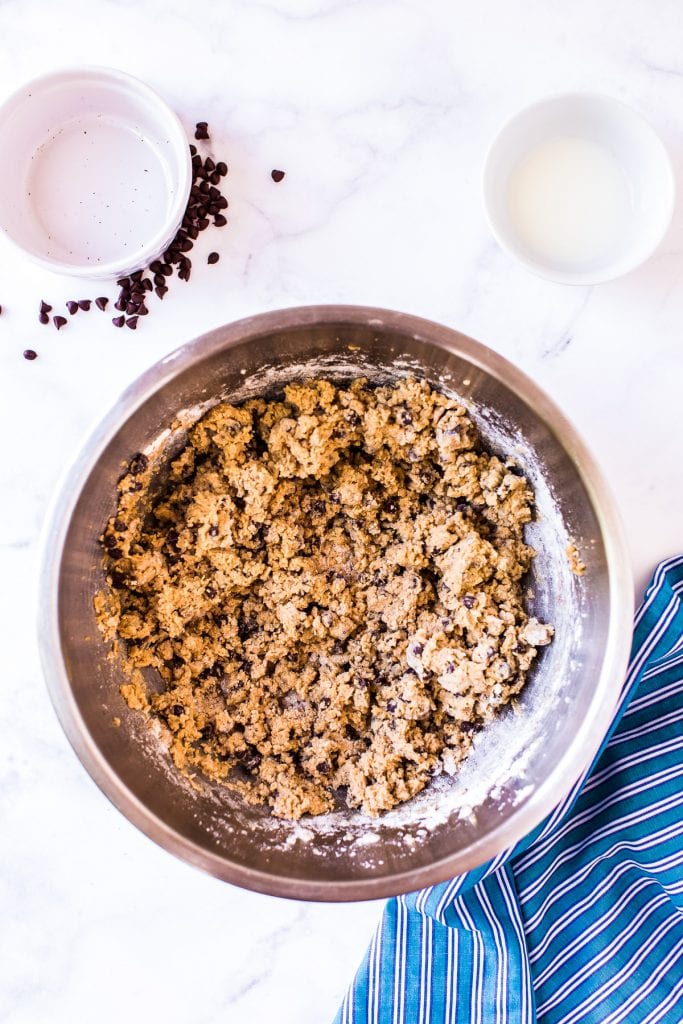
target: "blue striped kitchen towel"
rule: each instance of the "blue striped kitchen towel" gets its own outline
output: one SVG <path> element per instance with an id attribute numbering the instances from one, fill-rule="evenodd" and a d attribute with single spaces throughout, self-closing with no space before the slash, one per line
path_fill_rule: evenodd
<path id="1" fill-rule="evenodd" d="M 683 556 L 663 562 L 657 569 L 636 617 L 631 663 L 610 734 L 594 762 L 564 802 L 522 842 L 476 870 L 429 889 L 392 899 L 334 1024 L 676 1024 L 683 1021 L 683 603 Z"/>

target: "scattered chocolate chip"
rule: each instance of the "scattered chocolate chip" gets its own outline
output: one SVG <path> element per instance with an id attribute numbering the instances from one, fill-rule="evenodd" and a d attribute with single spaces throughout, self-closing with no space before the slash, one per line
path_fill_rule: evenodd
<path id="1" fill-rule="evenodd" d="M 399 414 L 399 422 L 403 425 L 409 425 L 413 423 L 413 417 L 408 409 L 402 409 Z"/>
<path id="2" fill-rule="evenodd" d="M 393 700 L 389 700 L 386 705 L 387 709 L 390 713 L 394 713 L 396 711 L 397 705 L 395 701 Z"/>
<path id="3" fill-rule="evenodd" d="M 216 596 L 216 591 L 213 586 L 207 585 L 204 592 L 206 596 L 209 600 L 213 600 Z"/>
<path id="4" fill-rule="evenodd" d="M 218 536 L 219 530 L 217 525 L 213 524 L 209 527 L 209 528 L 208 532 L 210 536 L 214 537 Z"/>
<path id="5" fill-rule="evenodd" d="M 95 303 L 98 308 L 102 311 L 106 310 L 108 304 L 109 298 L 102 296 L 95 299 Z"/>
<path id="6" fill-rule="evenodd" d="M 60 315 L 55 315 L 53 318 L 53 322 L 57 330 L 59 330 L 67 323 L 67 319 Z"/>
<path id="7" fill-rule="evenodd" d="M 85 311 L 89 311 L 91 307 L 91 300 L 87 299 L 78 300 L 78 306 L 81 310 Z"/>
<path id="8" fill-rule="evenodd" d="M 149 311 L 147 307 L 143 302 L 137 308 L 138 315 L 143 316 L 147 315 Z"/>
<path id="9" fill-rule="evenodd" d="M 126 326 L 132 330 L 137 330 L 137 324 L 138 320 L 137 316 L 132 316 L 125 320 Z"/>
<path id="10" fill-rule="evenodd" d="M 109 548 L 108 553 L 109 557 L 113 560 L 118 560 L 123 557 L 123 553 L 121 549 L 117 547 L 114 547 L 110 549 Z"/>
<path id="11" fill-rule="evenodd" d="M 118 570 L 111 570 L 110 576 L 112 587 L 116 589 L 124 589 L 128 583 L 127 577 L 123 573 Z"/>
<path id="12" fill-rule="evenodd" d="M 285 172 L 281 170 L 275 169 L 271 171 L 271 177 L 274 182 L 278 183 L 282 181 L 285 176 Z"/>
<path id="13" fill-rule="evenodd" d="M 214 734 L 214 725 L 211 723 L 207 723 L 200 731 L 201 738 L 206 741 L 212 738 Z"/>
<path id="14" fill-rule="evenodd" d="M 163 299 L 164 296 L 168 290 L 168 288 L 164 286 L 158 286 L 155 288 L 155 292 L 159 298 L 159 299 Z"/>
<path id="15" fill-rule="evenodd" d="M 412 649 L 412 653 L 417 657 L 421 656 L 424 650 L 423 644 L 415 644 Z"/>
<path id="16" fill-rule="evenodd" d="M 125 319 L 126 318 L 122 315 L 112 318 L 112 322 L 115 327 L 120 328 L 124 326 Z"/>
<path id="17" fill-rule="evenodd" d="M 208 132 L 208 123 L 205 121 L 201 121 L 196 124 L 195 136 L 194 136 L 196 140 L 208 140 L 210 136 Z"/>
<path id="18" fill-rule="evenodd" d="M 216 166 L 214 162 L 211 157 L 207 157 L 204 161 L 204 169 L 208 172 L 214 171 Z"/>
<path id="19" fill-rule="evenodd" d="M 455 666 L 453 663 L 449 662 L 446 666 L 446 673 L 450 674 L 454 672 L 455 670 Z"/>
<path id="20" fill-rule="evenodd" d="M 225 176 L 228 172 L 228 168 L 226 163 L 222 161 L 219 161 L 216 166 L 216 170 L 220 176 Z"/>
<path id="21" fill-rule="evenodd" d="M 37 358 L 37 352 L 31 349 L 27 349 L 22 353 L 25 360 L 32 361 Z"/>
<path id="22" fill-rule="evenodd" d="M 180 716 L 184 713 L 185 709 L 182 705 L 178 704 L 174 704 L 170 709 L 171 713 L 176 716 Z"/>
<path id="23" fill-rule="evenodd" d="M 47 303 L 43 300 L 41 300 L 40 307 L 40 313 L 47 314 L 51 312 L 53 308 L 50 304 Z"/>
<path id="24" fill-rule="evenodd" d="M 118 547 L 118 542 L 116 537 L 111 534 L 104 535 L 103 544 L 107 549 L 112 549 Z"/>
<path id="25" fill-rule="evenodd" d="M 474 606 L 475 602 L 475 597 L 468 595 L 466 595 L 462 598 L 462 602 L 466 608 L 470 609 Z"/>
<path id="26" fill-rule="evenodd" d="M 224 215 L 219 213 L 215 215 L 214 220 L 214 225 L 217 227 L 223 227 L 227 225 L 227 219 Z M 206 225 L 208 226 L 208 221 L 206 221 Z"/>
<path id="27" fill-rule="evenodd" d="M 327 775 L 330 771 L 330 766 L 328 762 L 322 761 L 316 765 L 316 769 L 319 773 Z"/>
<path id="28" fill-rule="evenodd" d="M 218 252 L 213 251 L 208 255 L 207 259 L 207 263 L 211 265 L 216 264 L 219 260 L 220 257 Z"/>
<path id="29" fill-rule="evenodd" d="M 45 325 L 49 323 L 49 319 L 50 319 L 47 313 L 40 312 L 38 318 L 40 323 Z"/>

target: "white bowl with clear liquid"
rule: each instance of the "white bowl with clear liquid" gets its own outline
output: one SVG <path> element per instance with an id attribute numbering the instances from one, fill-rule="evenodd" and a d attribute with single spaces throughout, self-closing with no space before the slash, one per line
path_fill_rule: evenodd
<path id="1" fill-rule="evenodd" d="M 0 228 L 6 237 L 34 261 L 51 271 L 88 278 L 119 277 L 145 266 L 162 254 L 179 228 L 187 204 L 192 178 L 189 144 L 179 119 L 154 90 L 128 74 L 110 68 L 78 67 L 51 72 L 24 85 L 0 106 Z"/>
<path id="2" fill-rule="evenodd" d="M 674 176 L 669 156 L 657 133 L 637 112 L 611 97 L 588 93 L 553 96 L 522 110 L 506 123 L 494 140 L 486 158 L 483 177 L 484 205 L 492 232 L 503 249 L 536 274 L 561 283 L 587 285 L 608 281 L 635 269 L 657 250 L 669 226 L 675 203 Z"/>

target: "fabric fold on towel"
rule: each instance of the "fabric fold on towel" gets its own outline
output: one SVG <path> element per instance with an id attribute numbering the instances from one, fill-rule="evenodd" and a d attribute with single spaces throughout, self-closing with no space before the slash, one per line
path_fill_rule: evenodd
<path id="1" fill-rule="evenodd" d="M 660 563 L 636 616 L 630 666 L 610 730 L 594 762 L 561 804 L 526 838 L 476 870 L 436 886 L 390 900 L 364 960 L 336 1018 L 335 1024 L 625 1024 L 680 1024 L 683 1020 L 683 604 L 683 556 Z"/>

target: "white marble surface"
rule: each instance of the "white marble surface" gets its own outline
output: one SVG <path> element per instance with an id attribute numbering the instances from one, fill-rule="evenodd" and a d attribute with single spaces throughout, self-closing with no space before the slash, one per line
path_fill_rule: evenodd
<path id="1" fill-rule="evenodd" d="M 677 0 L 576 0 L 572 3 L 493 0 L 300 0 L 90 1 L 5 0 L 0 6 L 0 95 L 47 68 L 78 62 L 115 64 L 148 80 L 171 101 L 189 128 L 198 118 L 210 121 L 216 153 L 229 162 L 230 228 L 202 240 L 197 255 L 219 248 L 222 262 L 210 268 L 199 259 L 190 285 L 177 284 L 137 333 L 114 330 L 100 312 L 82 313 L 59 334 L 36 323 L 36 301 L 95 295 L 100 291 L 37 271 L 1 247 L 0 305 L 3 455 L 0 465 L 0 617 L 3 657 L 0 721 L 0 1019 L 10 1024 L 135 1021 L 204 1024 L 238 1021 L 320 1024 L 330 1019 L 368 939 L 380 905 L 325 906 L 290 903 L 249 894 L 203 876 L 155 847 L 110 807 L 74 758 L 50 708 L 37 659 L 34 626 L 38 536 L 49 495 L 64 466 L 92 424 L 133 376 L 181 342 L 225 321 L 272 307 L 328 301 L 377 304 L 426 315 L 474 335 L 519 364 L 550 392 L 581 430 L 607 474 L 621 506 L 639 591 L 655 561 L 682 547 L 683 201 L 659 255 L 626 279 L 592 289 L 562 287 L 536 279 L 510 262 L 494 245 L 483 219 L 479 191 L 480 168 L 488 141 L 502 118 L 540 95 L 580 87 L 606 91 L 631 103 L 651 119 L 670 147 L 679 175 L 683 144 L 683 25 Z M 20 357 L 24 347 L 36 347 L 40 359 L 31 365 Z M 273 166 L 288 172 L 282 185 L 269 180 Z"/>

